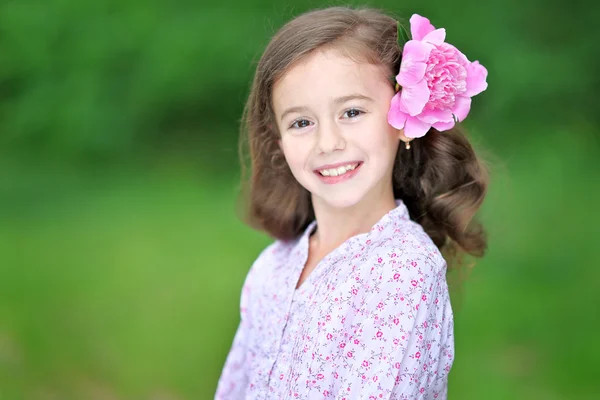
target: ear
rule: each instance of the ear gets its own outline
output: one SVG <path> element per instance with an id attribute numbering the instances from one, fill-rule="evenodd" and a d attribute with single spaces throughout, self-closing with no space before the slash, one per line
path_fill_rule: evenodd
<path id="1" fill-rule="evenodd" d="M 404 135 L 404 129 L 402 128 L 403 129 L 396 130 L 399 139 L 406 143 L 407 143 L 414 139 L 413 138 L 409 138 Z"/>
<path id="2" fill-rule="evenodd" d="M 281 139 L 277 139 L 277 143 L 279 146 L 281 150 L 283 150 L 282 147 Z"/>

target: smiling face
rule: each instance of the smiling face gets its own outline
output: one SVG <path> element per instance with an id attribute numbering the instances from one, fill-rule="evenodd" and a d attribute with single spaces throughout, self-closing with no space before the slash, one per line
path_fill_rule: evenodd
<path id="1" fill-rule="evenodd" d="M 401 133 L 387 123 L 387 115 L 394 92 L 392 82 L 388 81 L 382 67 L 365 63 L 358 63 L 331 50 L 315 52 L 291 68 L 275 85 L 273 91 L 273 107 L 278 128 L 281 135 L 280 145 L 292 173 L 298 182 L 312 194 L 313 203 L 322 203 L 337 208 L 351 207 L 362 202 L 375 203 L 384 197 L 393 199 L 392 180 L 392 171 Z"/>

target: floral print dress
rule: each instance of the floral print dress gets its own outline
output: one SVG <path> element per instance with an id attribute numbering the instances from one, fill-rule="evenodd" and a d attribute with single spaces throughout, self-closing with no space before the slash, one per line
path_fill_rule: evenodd
<path id="1" fill-rule="evenodd" d="M 454 355 L 453 318 L 446 278 L 446 263 L 435 245 L 419 224 L 411 220 L 403 200 L 396 200 L 396 207 L 381 218 L 369 232 L 353 236 L 321 260 L 297 290 L 296 285 L 308 257 L 309 237 L 316 227 L 316 221 L 312 221 L 300 237 L 291 241 L 275 241 L 262 252 L 252 266 L 246 278 L 241 294 L 241 320 L 219 381 L 215 398 L 236 400 L 247 399 L 447 399 L 447 382 Z"/>

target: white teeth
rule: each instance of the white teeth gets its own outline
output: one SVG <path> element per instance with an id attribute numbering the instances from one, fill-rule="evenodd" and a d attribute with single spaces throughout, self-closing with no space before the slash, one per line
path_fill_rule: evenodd
<path id="1" fill-rule="evenodd" d="M 343 166 L 336 168 L 320 170 L 319 173 L 324 176 L 339 176 L 344 174 L 349 171 L 353 170 L 359 165 L 357 164 L 348 164 L 350 165 Z"/>

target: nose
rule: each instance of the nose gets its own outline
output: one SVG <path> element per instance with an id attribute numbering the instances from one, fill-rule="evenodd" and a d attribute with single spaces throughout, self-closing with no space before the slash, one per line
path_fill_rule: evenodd
<path id="1" fill-rule="evenodd" d="M 317 134 L 316 150 L 318 154 L 328 153 L 332 152 L 336 150 L 342 150 L 346 147 L 346 143 L 340 128 L 337 124 L 333 123 L 323 124 L 319 127 Z"/>

